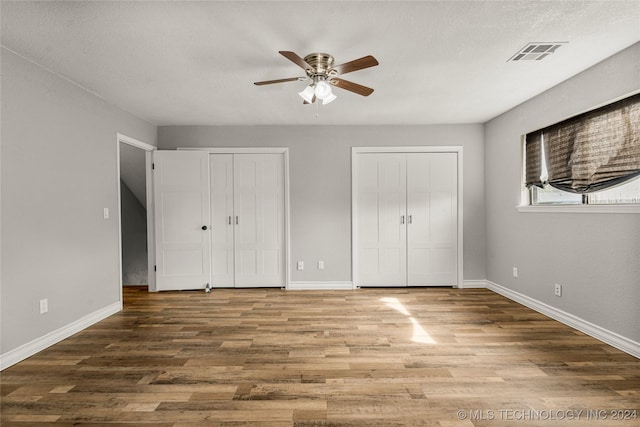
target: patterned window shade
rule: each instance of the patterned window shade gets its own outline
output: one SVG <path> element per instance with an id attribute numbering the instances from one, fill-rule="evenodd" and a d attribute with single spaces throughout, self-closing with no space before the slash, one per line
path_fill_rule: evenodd
<path id="1" fill-rule="evenodd" d="M 542 171 L 542 164 L 541 143 L 542 131 L 536 131 L 526 135 L 525 146 L 525 162 L 526 166 L 525 171 L 525 183 L 527 187 L 535 186 L 542 187 L 543 183 L 541 179 Z"/>
<path id="2" fill-rule="evenodd" d="M 574 193 L 584 194 L 609 188 L 640 175 L 640 93 L 633 96 L 542 129 L 548 177 L 548 183 L 558 189 Z"/>

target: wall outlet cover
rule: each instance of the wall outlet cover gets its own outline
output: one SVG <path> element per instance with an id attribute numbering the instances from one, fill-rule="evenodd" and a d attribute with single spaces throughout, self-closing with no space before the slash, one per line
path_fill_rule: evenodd
<path id="1" fill-rule="evenodd" d="M 555 284 L 554 290 L 554 294 L 559 297 L 563 296 L 562 295 L 562 286 L 559 284 Z"/>

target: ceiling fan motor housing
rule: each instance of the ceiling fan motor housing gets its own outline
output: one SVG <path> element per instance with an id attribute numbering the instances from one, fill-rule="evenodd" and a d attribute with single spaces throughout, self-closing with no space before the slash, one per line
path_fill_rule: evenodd
<path id="1" fill-rule="evenodd" d="M 335 72 L 331 73 L 334 63 L 334 59 L 331 55 L 324 53 L 313 53 L 304 57 L 304 61 L 313 68 L 310 70 L 305 70 L 308 76 L 315 81 L 319 79 L 325 80 L 331 75 L 337 74 Z"/>

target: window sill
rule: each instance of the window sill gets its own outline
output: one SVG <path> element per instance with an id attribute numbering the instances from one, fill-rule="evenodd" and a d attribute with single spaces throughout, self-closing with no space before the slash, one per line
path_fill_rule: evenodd
<path id="1" fill-rule="evenodd" d="M 537 205 L 533 206 L 529 205 L 521 205 L 516 207 L 518 212 L 529 213 L 594 213 L 614 213 L 618 214 L 623 213 L 640 213 L 640 204 L 633 204 L 631 205 Z"/>

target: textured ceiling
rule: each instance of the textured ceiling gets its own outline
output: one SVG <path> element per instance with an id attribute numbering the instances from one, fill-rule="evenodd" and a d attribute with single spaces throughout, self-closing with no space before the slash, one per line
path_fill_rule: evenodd
<path id="1" fill-rule="evenodd" d="M 64 77 L 128 111 L 157 125 L 253 125 L 481 123 L 490 119 L 640 40 L 640 0 L 628 1 L 515 1 L 331 2 L 323 1 L 273 2 L 207 1 L 193 2 L 86 2 L 1 2 L 1 40 L 4 47 Z M 316 105 L 303 105 L 297 94 L 306 84 L 300 81 L 260 87 L 251 84 L 255 81 L 301 76 L 303 71 L 277 53 L 281 50 L 292 50 L 302 56 L 315 51 L 331 53 L 339 64 L 371 53 L 381 65 L 349 74 L 344 78 L 376 89 L 368 99 L 336 88 L 337 101 L 319 108 L 320 116 L 316 118 Z M 529 42 L 569 42 L 542 61 L 506 62 L 510 57 Z"/>

